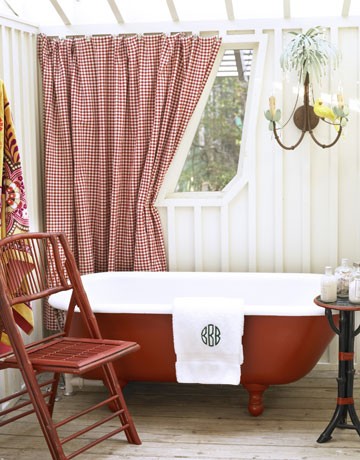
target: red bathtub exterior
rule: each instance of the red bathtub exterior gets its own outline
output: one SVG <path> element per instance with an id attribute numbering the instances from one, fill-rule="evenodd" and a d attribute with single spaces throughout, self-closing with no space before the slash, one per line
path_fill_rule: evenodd
<path id="1" fill-rule="evenodd" d="M 325 316 L 245 316 L 243 341 L 244 361 L 241 367 L 241 384 L 249 391 L 249 412 L 256 416 L 263 412 L 262 394 L 269 385 L 290 383 L 303 377 L 311 371 L 325 350 L 334 335 Z M 141 345 L 141 350 L 123 358 L 116 368 L 119 379 L 123 385 L 131 381 L 176 382 L 175 367 L 176 356 L 174 350 L 172 328 L 172 316 L 168 314 L 148 314 L 98 313 L 96 314 L 103 337 L 135 341 Z M 81 333 L 79 322 L 75 320 L 74 335 Z M 100 375 L 90 374 L 88 378 L 102 379 Z"/>

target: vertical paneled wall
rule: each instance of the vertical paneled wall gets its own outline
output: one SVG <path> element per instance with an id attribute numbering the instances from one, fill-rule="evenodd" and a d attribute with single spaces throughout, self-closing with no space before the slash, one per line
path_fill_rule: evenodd
<path id="1" fill-rule="evenodd" d="M 243 154 L 252 160 L 239 173 L 237 190 L 229 200 L 226 191 L 216 202 L 209 196 L 207 201 L 201 194 L 195 195 L 185 203 L 184 196 L 172 193 L 171 188 L 162 191 L 163 195 L 158 202 L 168 248 L 169 270 L 178 270 L 307 272 L 322 273 L 325 265 L 337 266 L 341 257 L 347 257 L 352 261 L 360 260 L 360 164 L 359 141 L 360 130 L 359 107 L 359 83 L 360 79 L 359 58 L 360 35 L 358 27 L 331 27 L 327 29 L 329 39 L 339 47 L 342 53 L 341 68 L 337 71 L 330 70 L 320 85 L 314 82 L 314 96 L 323 98 L 326 103 L 335 104 L 337 90 L 342 86 L 346 103 L 350 104 L 350 121 L 340 141 L 331 149 L 324 149 L 316 145 L 307 134 L 299 147 L 292 151 L 285 151 L 278 146 L 269 130 L 263 114 L 268 107 L 268 96 L 275 94 L 278 107 L 282 109 L 284 123 L 292 112 L 296 96 L 296 80 L 283 76 L 279 63 L 280 55 L 284 45 L 291 39 L 287 30 L 261 30 L 254 33 L 267 36 L 267 44 L 261 82 L 261 94 L 256 109 L 256 135 Z M 281 134 L 283 143 L 293 145 L 299 137 L 300 131 L 290 122 Z M 327 143 L 336 136 L 335 128 L 323 124 L 314 130 L 321 142 Z M 323 363 L 336 363 L 337 358 L 333 344 L 323 359 Z M 250 92 L 248 110 L 254 102 L 253 96 Z"/>
<path id="2" fill-rule="evenodd" d="M 40 151 L 40 127 L 38 77 L 36 49 L 36 28 L 0 17 L 0 78 L 4 81 L 11 106 L 22 164 L 29 212 L 31 229 L 35 231 L 42 229 L 42 169 Z M 19 386 L 21 382 L 17 373 L 3 370 L 0 374 L 0 397 Z M 34 338 L 42 336 L 42 319 L 36 315 Z"/>
<path id="3" fill-rule="evenodd" d="M 329 150 L 323 150 L 307 138 L 295 151 L 285 152 L 273 141 L 263 114 L 268 105 L 268 96 L 274 92 L 285 117 L 291 113 L 294 100 L 294 81 L 284 79 L 279 64 L 279 58 L 283 45 L 289 40 L 288 31 L 280 28 L 254 30 L 254 34 L 266 38 L 266 48 L 262 57 L 264 62 L 251 89 L 248 105 L 252 115 L 247 120 L 247 147 L 241 154 L 243 163 L 235 183 L 223 194 L 205 197 L 201 195 L 184 198 L 171 194 L 173 188 L 164 189 L 159 204 L 170 270 L 217 271 L 322 272 L 325 265 L 336 266 L 342 256 L 354 260 L 360 259 L 360 214 L 358 210 L 360 197 L 360 165 L 359 152 L 360 118 L 359 87 L 360 75 L 359 62 L 360 40 L 359 27 L 331 26 L 328 30 L 329 38 L 339 46 L 342 52 L 342 71 L 328 75 L 320 88 L 314 88 L 326 96 L 337 91 L 340 82 L 343 87 L 346 101 L 350 104 L 350 122 L 341 141 Z M 41 230 L 43 217 L 42 188 L 43 175 L 40 143 L 41 113 L 36 51 L 36 28 L 0 17 L 0 76 L 5 82 L 11 103 L 23 165 L 32 230 Z M 0 376 L 0 395 L 18 383 L 11 374 L 2 372 Z M 285 142 L 293 143 L 300 133 L 289 124 L 282 136 Z M 334 135 L 330 128 L 325 126 L 316 131 L 326 142 Z M 323 363 L 337 363 L 333 345 L 323 359 Z M 41 331 L 41 318 L 37 318 L 37 331 Z"/>

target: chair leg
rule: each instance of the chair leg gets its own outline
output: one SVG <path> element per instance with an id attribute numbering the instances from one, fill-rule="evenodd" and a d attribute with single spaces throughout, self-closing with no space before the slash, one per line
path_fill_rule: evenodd
<path id="1" fill-rule="evenodd" d="M 50 397 L 48 403 L 48 407 L 51 418 L 53 415 L 54 407 L 57 395 L 60 377 L 62 375 L 59 373 L 54 373 L 53 378 L 53 382 L 50 389 Z"/>
<path id="2" fill-rule="evenodd" d="M 117 410 L 123 409 L 123 413 L 119 417 L 122 425 L 128 425 L 128 428 L 124 430 L 126 436 L 129 443 L 134 444 L 140 445 L 141 441 L 138 434 L 134 423 L 124 398 L 122 390 L 117 378 L 113 363 L 108 363 L 103 366 L 104 376 L 104 382 L 106 386 L 112 395 L 118 397 L 118 399 L 114 401 Z"/>
<path id="3" fill-rule="evenodd" d="M 22 370 L 22 375 L 27 389 L 41 428 L 50 451 L 53 460 L 66 460 L 67 458 L 63 450 L 57 431 L 55 427 L 47 404 L 37 382 L 36 376 L 31 367 L 30 369 Z"/>

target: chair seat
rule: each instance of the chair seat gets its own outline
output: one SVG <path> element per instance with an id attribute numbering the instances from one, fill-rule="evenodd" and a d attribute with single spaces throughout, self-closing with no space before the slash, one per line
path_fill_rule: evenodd
<path id="1" fill-rule="evenodd" d="M 35 370 L 42 371 L 54 371 L 64 373 L 82 374 L 108 362 L 112 361 L 126 354 L 137 350 L 141 347 L 133 342 L 103 339 L 94 339 L 63 337 L 42 344 L 28 350 L 28 356 Z M 10 367 L 18 367 L 17 361 L 15 356 L 11 356 L 3 361 Z"/>

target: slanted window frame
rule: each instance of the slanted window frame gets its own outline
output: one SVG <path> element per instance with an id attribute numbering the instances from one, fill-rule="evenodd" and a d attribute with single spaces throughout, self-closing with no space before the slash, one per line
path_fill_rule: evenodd
<path id="1" fill-rule="evenodd" d="M 256 158 L 256 127 L 258 118 L 261 111 L 260 102 L 262 79 L 264 68 L 267 40 L 267 34 L 251 34 L 247 35 L 229 36 L 223 38 L 219 53 L 217 57 L 202 95 L 186 130 L 177 152 L 163 182 L 155 206 L 164 207 L 174 205 L 176 200 L 176 206 L 188 205 L 190 200 L 209 205 L 215 201 L 219 206 L 219 201 L 229 200 L 245 186 L 254 170 Z M 248 89 L 241 146 L 237 173 L 229 183 L 220 191 L 174 192 L 190 149 L 215 79 L 224 53 L 228 49 L 253 49 L 253 60 Z"/>

